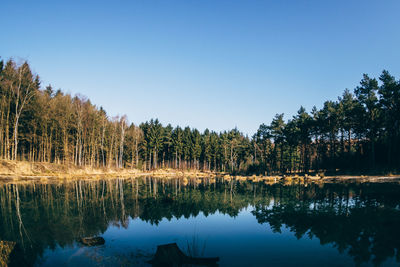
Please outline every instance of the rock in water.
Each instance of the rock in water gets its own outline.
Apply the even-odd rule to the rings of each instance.
[[[8,241],[0,241],[0,267],[11,266],[29,266],[24,257],[23,252],[20,248],[16,242]]]
[[[97,246],[105,244],[105,242],[104,238],[100,237],[84,237],[79,240],[80,243],[86,246]]]

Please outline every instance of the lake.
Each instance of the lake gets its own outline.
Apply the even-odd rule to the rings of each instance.
[[[396,183],[384,183],[288,184],[216,179],[161,179],[146,177],[133,179],[86,180],[36,183],[29,181],[17,184],[9,183],[0,184],[0,240],[16,241],[27,265],[39,266],[152,266],[148,262],[153,259],[159,245],[175,243],[184,254],[195,257],[219,257],[218,266],[399,266],[400,259],[400,185]],[[94,246],[87,246],[81,243],[81,237],[104,237],[105,244]]]

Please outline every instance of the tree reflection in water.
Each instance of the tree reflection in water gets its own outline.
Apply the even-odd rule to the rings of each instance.
[[[321,244],[332,244],[341,252],[351,255],[357,265],[367,261],[377,265],[394,256],[400,262],[400,205],[399,184],[317,184],[269,185],[247,181],[227,181],[211,179],[198,180],[194,179],[160,179],[147,177],[140,179],[115,179],[91,181],[84,180],[60,183],[39,183],[27,182],[19,184],[0,184],[0,240],[16,241],[22,248],[28,261],[32,263],[40,261],[45,249],[70,246],[82,237],[101,235],[111,224],[127,228],[131,218],[139,218],[148,223],[156,225],[163,219],[196,217],[201,212],[206,216],[219,212],[235,218],[243,208],[250,206],[254,207],[252,213],[260,224],[267,223],[273,231],[279,233],[283,226],[287,226],[298,239],[306,236],[319,239]]]

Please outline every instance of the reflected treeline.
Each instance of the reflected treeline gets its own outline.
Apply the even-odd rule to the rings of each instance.
[[[395,257],[398,263],[400,259],[400,211],[399,207],[400,201],[399,191],[400,187],[396,184],[384,184],[336,185],[330,184],[320,188],[315,186],[309,187],[288,187],[274,192],[274,204],[270,206],[257,204],[253,212],[259,223],[268,223],[274,232],[281,232],[282,227],[288,227],[295,235],[299,239],[304,236],[312,238],[318,238],[322,245],[332,244],[342,253],[347,253],[352,256],[356,264],[371,262],[375,265],[379,265],[389,258]]]
[[[110,224],[128,228],[129,218],[139,218],[152,224],[157,224],[164,218],[168,219],[195,216],[202,212],[207,216],[216,212],[237,216],[241,209],[248,206],[253,200],[262,201],[261,195],[254,197],[250,188],[242,188],[233,182],[228,183],[218,182],[213,179],[198,180],[194,179],[173,179],[169,180],[153,178],[141,179],[117,179],[94,181],[77,181],[60,184],[0,184],[0,240],[17,241],[26,252],[26,256],[30,262],[35,262],[43,253],[46,248],[54,249],[58,245],[62,247],[71,245],[82,237],[98,235],[104,232]],[[256,184],[249,187],[256,188]]]
[[[255,207],[253,212],[259,223],[268,223],[274,231],[278,232],[285,224],[299,238],[305,235],[319,238],[322,244],[332,243],[342,252],[349,253],[357,263],[372,261],[378,264],[390,257],[396,256],[399,261],[400,235],[399,184],[346,184],[304,185],[296,184],[285,186],[277,184],[269,185],[247,181],[229,181],[210,179],[160,179],[147,177],[142,179],[116,179],[92,181],[76,181],[57,184],[0,184],[0,240],[16,241],[24,249],[27,260],[32,263],[39,261],[45,249],[73,245],[80,237],[100,235],[105,232],[110,224],[128,228],[129,218],[138,218],[152,224],[157,224],[163,219],[196,217],[201,211],[206,216],[218,212],[236,217],[242,209],[250,205]]]

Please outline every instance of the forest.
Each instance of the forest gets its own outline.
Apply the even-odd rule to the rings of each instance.
[[[244,135],[237,128],[228,131],[218,132],[206,129],[202,132],[190,127],[163,125],[156,119],[137,124],[129,123],[127,116],[109,116],[104,109],[93,104],[85,96],[65,94],[62,90],[56,90],[50,85],[42,87],[40,77],[33,73],[27,61],[19,64],[12,59],[0,61],[0,159],[36,162],[43,162],[100,168],[135,168],[143,170],[152,170],[160,168],[193,169],[206,171],[227,172],[234,174],[255,174],[270,175],[294,173],[333,173],[337,174],[388,173],[398,172],[400,164],[400,82],[385,69],[377,79],[364,74],[358,86],[352,91],[346,89],[338,99],[324,102],[319,110],[315,105],[309,113],[301,106],[296,115],[286,120],[283,114],[277,114],[269,124],[261,124],[253,136]]]

